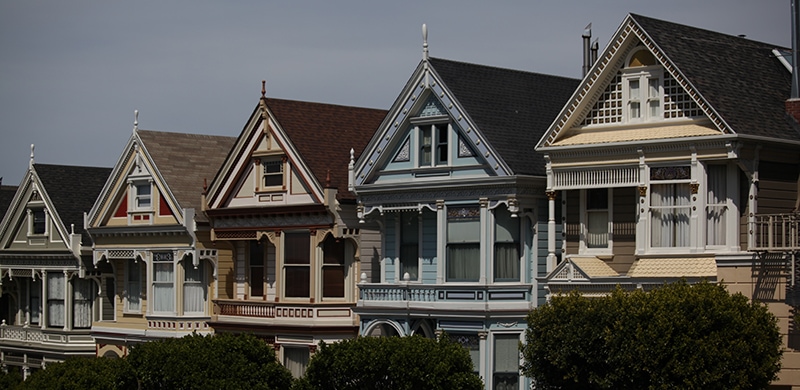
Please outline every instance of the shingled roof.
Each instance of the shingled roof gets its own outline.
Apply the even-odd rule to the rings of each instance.
[[[630,18],[639,25],[665,55],[719,114],[735,133],[800,141],[800,132],[792,119],[786,114],[784,102],[790,97],[791,75],[771,51],[777,48],[789,50],[778,46],[720,33],[632,14]]]
[[[436,58],[430,58],[429,63],[481,131],[515,174],[545,175],[545,163],[542,156],[534,151],[537,142],[543,135],[577,87],[580,80],[571,78],[479,65]]]
[[[68,233],[73,225],[75,233],[81,234],[83,245],[91,244],[91,239],[84,229],[83,213],[90,211],[111,172],[111,168],[77,166],[57,165],[34,163],[33,168],[38,177]]]
[[[16,186],[0,185],[0,221],[2,220],[10,205],[16,193],[18,187]]]
[[[234,137],[179,133],[142,130],[137,130],[138,135],[166,184],[181,208],[194,208],[196,220],[205,220],[205,216],[201,211],[201,197],[205,179],[212,180],[219,169],[236,140]]]
[[[272,113],[320,184],[326,187],[326,178],[330,169],[330,187],[339,189],[337,195],[339,199],[354,199],[354,195],[348,191],[348,167],[350,159],[349,149],[353,149],[357,159],[387,114],[385,110],[288,100],[267,98],[266,103],[268,108]]]

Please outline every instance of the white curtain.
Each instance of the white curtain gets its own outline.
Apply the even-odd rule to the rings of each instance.
[[[707,179],[708,183],[707,200],[707,245],[725,245],[726,241],[726,224],[725,219],[726,213],[727,191],[727,167],[724,165],[709,165],[707,168]]]
[[[520,277],[520,222],[521,218],[512,218],[510,212],[504,207],[499,207],[494,211],[495,221],[494,281],[519,281]]]
[[[47,274],[47,306],[48,326],[57,327],[63,327],[65,324],[65,274],[58,272],[57,272]]]
[[[154,302],[153,312],[174,312],[174,272],[172,263],[154,263],[154,271],[155,271],[153,287]]]
[[[30,299],[29,303],[30,321],[31,324],[40,324],[41,303],[42,285],[40,279],[30,282]]]
[[[309,351],[307,347],[284,347],[284,366],[289,369],[293,376],[296,378],[303,376],[309,360]]]
[[[448,244],[447,273],[447,281],[478,281],[480,273],[480,255],[479,244]]]
[[[500,334],[495,335],[494,368],[494,389],[505,390],[518,389],[519,367],[520,363],[519,358],[519,339],[518,335],[511,334],[509,335]]]
[[[203,281],[204,268],[204,264],[201,260],[196,270],[191,260],[184,261],[184,272],[185,276],[184,281],[184,312],[203,313],[205,308],[206,287]]]
[[[651,192],[651,210],[652,214],[651,227],[651,247],[684,247],[689,246],[689,223],[691,210],[690,205],[690,187],[688,183],[672,183],[670,184],[653,184]]]
[[[586,243],[589,248],[608,248],[608,210],[587,210],[587,232]]]
[[[73,328],[90,328],[92,323],[92,306],[94,294],[93,282],[85,279],[75,279],[73,285]]]
[[[135,312],[141,312],[141,304],[140,300],[141,294],[141,272],[139,264],[133,260],[128,260],[126,287],[127,310]]]

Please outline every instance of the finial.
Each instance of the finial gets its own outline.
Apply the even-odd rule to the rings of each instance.
[[[203,189],[203,193],[201,194],[206,195],[207,193],[207,178],[202,179],[204,180]]]
[[[262,98],[265,98],[266,90],[265,83],[266,85],[266,80],[262,80],[262,84],[261,95]]]
[[[331,173],[330,169],[327,170],[326,181],[326,185],[325,183],[326,188],[330,188],[331,184]]]
[[[32,168],[34,163],[34,144],[31,144],[30,149],[31,150],[30,155],[29,168]]]
[[[134,123],[133,130],[134,132],[138,131],[138,116],[139,112],[137,108],[134,112]]]
[[[427,36],[428,34],[427,29],[427,25],[423,23],[422,27],[423,43],[423,60],[428,60],[428,47]]]

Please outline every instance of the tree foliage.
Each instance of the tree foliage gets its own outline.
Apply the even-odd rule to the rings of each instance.
[[[473,372],[473,365],[468,351],[459,344],[450,341],[448,337],[441,337],[438,341],[419,336],[409,337],[360,337],[329,344],[321,343],[318,351],[310,360],[305,376],[294,388],[301,389],[332,389],[336,390],[357,389],[483,389],[482,379]]]
[[[137,389],[137,382],[132,369],[124,359],[85,357],[71,357],[60,363],[48,363],[46,369],[34,371],[25,381],[20,383],[15,387],[7,387],[22,390],[76,390],[89,389],[108,390]]]
[[[277,361],[274,351],[263,341],[251,335],[221,333],[215,335],[203,336],[195,334],[178,339],[167,339],[134,345],[127,359],[144,389],[287,389],[291,387],[293,379],[291,373]]]
[[[781,339],[776,319],[763,304],[752,302],[740,294],[730,294],[723,285],[704,282],[693,285],[678,281],[648,292],[639,290],[628,292],[618,288],[605,298],[585,298],[576,293],[555,297],[548,303],[532,311],[527,318],[526,342],[522,349],[524,357],[523,372],[534,380],[538,389],[765,389],[780,369]]]

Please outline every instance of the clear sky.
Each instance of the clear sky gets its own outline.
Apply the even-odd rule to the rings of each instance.
[[[422,57],[421,24],[428,24],[430,55],[439,58],[580,78],[582,59],[581,34],[589,22],[602,49],[629,12],[790,47],[791,0],[641,0],[413,1],[264,1],[160,0],[128,1],[0,0],[0,173],[4,184],[18,184],[27,169],[31,144],[35,144],[35,161],[43,163],[113,167],[131,134],[135,109],[139,109],[139,125],[141,129],[237,136],[259,100],[262,79],[266,79],[268,97],[388,109]]]

